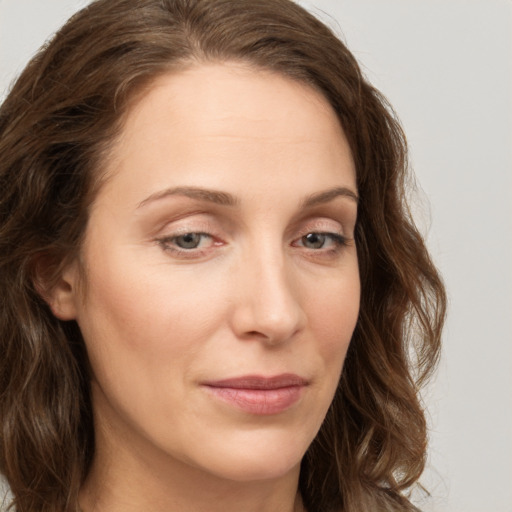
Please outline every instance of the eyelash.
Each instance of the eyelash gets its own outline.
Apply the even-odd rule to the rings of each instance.
[[[186,258],[195,259],[205,256],[212,247],[225,245],[219,241],[215,241],[215,236],[209,233],[197,231],[189,231],[157,239],[156,242],[162,247],[164,251],[172,253],[175,257],[186,259]],[[345,236],[335,232],[313,231],[309,231],[304,235],[294,240],[291,245],[294,247],[302,247],[311,252],[316,256],[327,255],[325,256],[332,256],[338,253],[344,248],[350,245],[351,239]],[[177,239],[182,238],[188,236],[200,236],[199,245],[202,239],[211,239],[211,243],[205,248],[195,247],[185,248],[177,246]],[[328,247],[310,248],[304,246],[305,239],[312,235],[319,237],[324,237],[331,240],[332,246]]]

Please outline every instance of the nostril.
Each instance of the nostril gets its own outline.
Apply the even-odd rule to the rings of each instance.
[[[248,339],[258,340],[263,341],[267,340],[269,341],[273,340],[275,336],[266,333],[261,331],[253,330],[245,333],[242,337]]]

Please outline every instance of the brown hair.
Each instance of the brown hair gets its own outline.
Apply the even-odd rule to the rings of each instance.
[[[405,198],[407,173],[406,142],[401,129],[386,100],[365,80],[352,54],[326,26],[290,0],[98,0],[74,16],[26,67],[0,109],[0,419],[0,468],[10,485],[18,512],[75,511],[79,489],[89,468],[94,449],[87,361],[83,341],[76,323],[57,321],[37,291],[38,266],[43,259],[46,272],[43,280],[49,287],[66,261],[78,253],[102,163],[120,127],[131,97],[159,75],[201,61],[241,61],[285,75],[320,90],[335,110],[347,135],[356,165],[360,203],[356,235],[362,287],[361,310],[333,404],[317,436],[303,460],[299,489],[309,512],[416,511],[405,494],[423,472],[426,450],[426,423],[418,392],[436,364],[445,309],[444,287],[410,216]]]

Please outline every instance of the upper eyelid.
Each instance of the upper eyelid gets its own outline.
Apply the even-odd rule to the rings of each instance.
[[[153,230],[153,238],[183,234],[189,232],[200,232],[220,236],[233,236],[246,228],[246,224],[240,217],[234,218],[228,215],[219,215],[210,211],[200,210],[186,213],[159,223],[158,227]],[[310,231],[332,232],[346,236],[353,235],[352,219],[336,212],[324,212],[308,213],[304,218],[302,215],[291,220],[289,224],[285,229],[283,236],[288,239],[301,233],[305,234]]]
[[[182,235],[188,233],[199,233],[212,234],[221,230],[217,226],[218,224],[209,219],[193,220],[193,215],[192,215],[162,223],[155,232],[155,238],[166,236],[170,237]]]
[[[297,236],[296,233],[302,233],[302,236],[310,232],[334,233],[338,235],[347,236],[346,230],[343,222],[334,218],[322,216],[323,217],[316,217],[296,222],[294,225],[290,226],[289,233],[289,237]],[[335,224],[338,227],[334,227]]]

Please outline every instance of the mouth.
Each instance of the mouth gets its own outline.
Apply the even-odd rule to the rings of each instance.
[[[215,398],[232,407],[253,415],[274,415],[286,411],[299,401],[309,383],[306,379],[294,374],[284,374],[268,377],[252,375],[214,381],[208,381],[201,384],[205,390]]]

